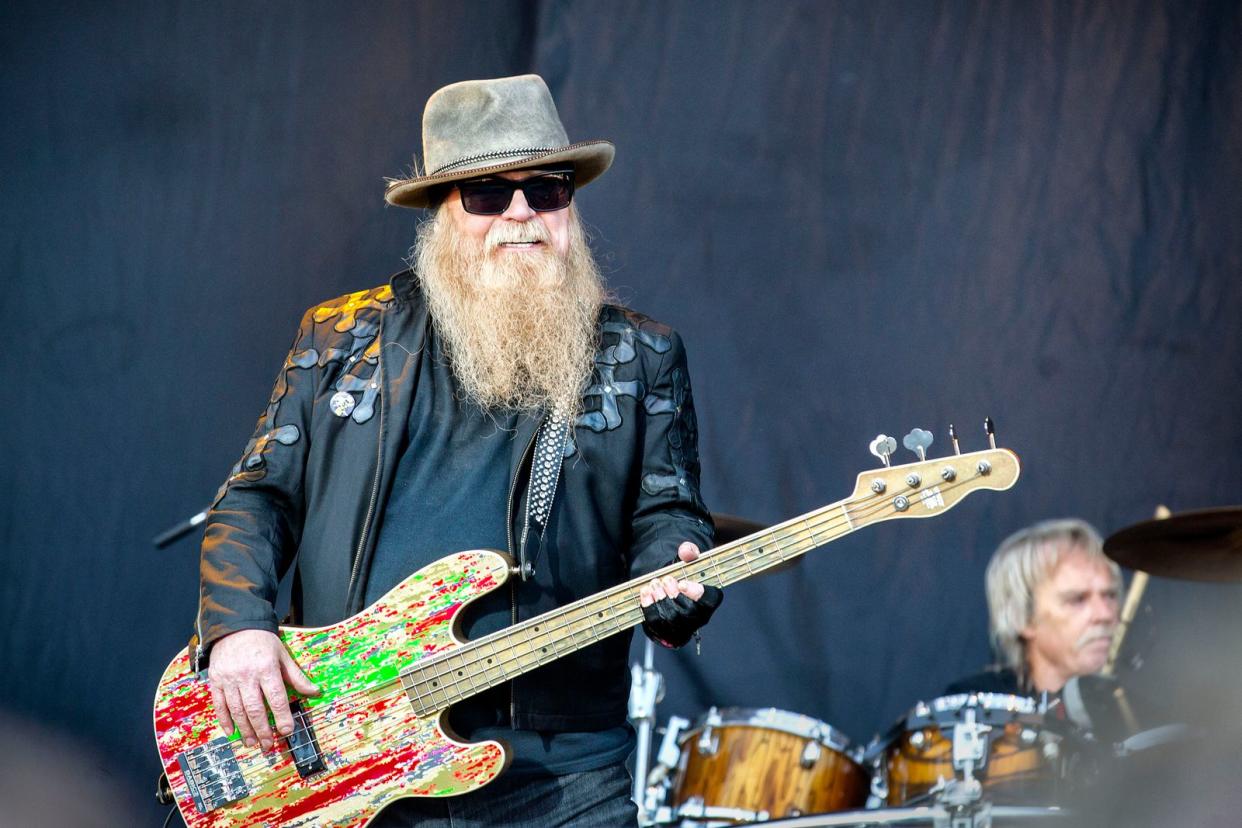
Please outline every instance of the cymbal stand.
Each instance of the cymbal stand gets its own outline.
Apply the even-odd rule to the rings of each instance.
[[[1106,662],[1100,673],[1105,676],[1113,677],[1124,639],[1140,607],[1149,578],[1148,573],[1135,569],[1113,636]],[[1113,693],[1126,726],[1131,733],[1137,732],[1139,728],[1136,718],[1122,687],[1119,683]],[[1155,511],[1154,519],[1165,520],[1171,516],[1170,510],[1161,503]]]

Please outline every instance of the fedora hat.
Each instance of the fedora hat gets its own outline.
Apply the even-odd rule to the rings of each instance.
[[[384,194],[387,202],[401,207],[423,208],[433,206],[433,189],[452,182],[510,170],[566,164],[574,165],[576,186],[584,185],[608,170],[614,155],[614,144],[604,140],[570,143],[546,83],[539,75],[530,74],[496,79],[463,81],[440,88],[428,99],[423,116],[423,175],[390,181]]]

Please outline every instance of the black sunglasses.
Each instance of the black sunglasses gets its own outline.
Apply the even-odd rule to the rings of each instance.
[[[527,178],[519,181],[502,178],[487,178],[460,182],[455,185],[460,193],[462,205],[466,212],[478,215],[500,215],[508,209],[515,190],[521,190],[528,205],[537,212],[549,212],[564,209],[570,204],[574,190],[573,171],[556,171]]]

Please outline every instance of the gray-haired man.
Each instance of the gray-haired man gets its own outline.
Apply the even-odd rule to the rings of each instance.
[[[1103,554],[1101,536],[1087,523],[1074,518],[1041,522],[1012,534],[1001,543],[988,565],[985,578],[990,617],[990,635],[999,661],[998,668],[958,681],[948,687],[945,693],[992,692],[1031,694],[1060,691],[1071,678],[1098,672],[1106,662],[1113,633],[1118,622],[1121,575],[1118,566]]]

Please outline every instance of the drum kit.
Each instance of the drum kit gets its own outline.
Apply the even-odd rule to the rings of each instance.
[[[929,826],[933,828],[974,828],[1055,824],[1076,825],[1074,799],[1129,756],[1185,737],[1185,727],[1170,725],[1137,733],[1115,743],[1092,733],[1081,701],[1089,692],[1113,699],[1121,719],[1135,723],[1124,695],[1109,676],[1121,639],[1139,605],[1147,573],[1161,577],[1222,582],[1242,582],[1242,507],[1169,514],[1120,530],[1105,541],[1105,554],[1135,571],[1105,674],[1094,684],[1073,680],[1060,696],[1038,698],[986,692],[951,695],[919,702],[890,728],[865,746],[857,744],[826,722],[776,708],[712,708],[694,721],[670,716],[653,759],[650,752],[662,679],[652,666],[649,644],[644,667],[634,666],[631,714],[639,733],[635,772],[635,795],[642,825],[696,828],[761,824],[773,828],[823,828],[827,826]],[[738,517],[717,516],[717,534],[723,543],[763,528]]]

